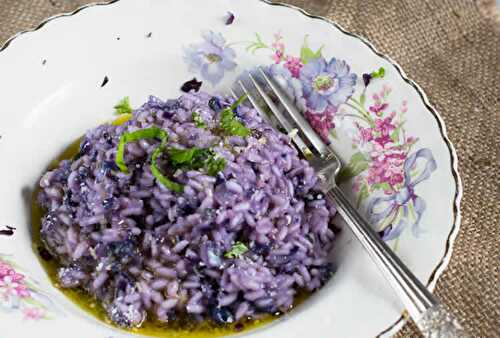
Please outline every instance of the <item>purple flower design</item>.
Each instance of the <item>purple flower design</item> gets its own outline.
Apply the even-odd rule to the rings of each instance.
[[[192,44],[184,49],[184,59],[188,65],[190,72],[200,72],[201,76],[210,82],[214,85],[221,81],[224,75],[225,71],[230,71],[236,68],[237,65],[234,61],[236,54],[234,50],[226,45],[226,41],[221,33],[217,33],[210,31],[202,35],[204,42],[197,44]]]
[[[318,113],[322,113],[330,105],[337,107],[341,104],[346,102],[349,97],[353,94],[357,76],[350,72],[350,66],[344,61],[333,58],[327,63],[323,56],[318,58],[310,60],[300,71],[300,78],[302,82],[304,95],[306,99],[307,105],[310,109]]]

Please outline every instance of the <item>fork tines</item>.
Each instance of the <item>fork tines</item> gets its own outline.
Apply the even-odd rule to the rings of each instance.
[[[260,76],[248,72],[248,77],[251,83],[255,88],[258,93],[254,93],[242,80],[236,81],[241,89],[247,96],[252,105],[265,121],[276,127],[276,122],[275,124],[265,112],[269,110],[278,124],[288,133],[292,140],[301,152],[307,157],[311,156],[311,151],[307,145],[309,143],[319,155],[326,155],[328,152],[328,147],[316,133],[302,114],[291,101],[286,93],[267,75],[263,69],[259,67]],[[264,83],[269,87],[283,108],[281,110],[259,82],[259,78],[263,79]],[[263,100],[268,109],[265,108],[259,99],[259,95]],[[301,139],[301,134],[305,139]]]

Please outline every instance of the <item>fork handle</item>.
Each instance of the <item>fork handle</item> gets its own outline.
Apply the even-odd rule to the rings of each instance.
[[[335,184],[326,194],[327,198],[335,203],[339,212],[371,258],[378,267],[399,297],[406,308],[410,316],[418,326],[424,336],[430,338],[441,338],[456,337],[465,338],[469,337],[451,313],[447,311],[444,307],[412,273],[363,218],[353,206],[339,187]]]

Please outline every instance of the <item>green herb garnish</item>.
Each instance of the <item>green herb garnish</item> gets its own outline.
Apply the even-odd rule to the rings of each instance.
[[[153,153],[151,161],[151,170],[154,177],[162,184],[169,189],[173,191],[178,193],[182,193],[184,189],[184,186],[178,183],[174,182],[165,176],[163,175],[161,171],[157,165],[157,161],[164,151],[165,150],[164,146],[159,146]]]
[[[148,128],[122,134],[119,143],[116,155],[115,162],[120,171],[128,174],[128,169],[124,160],[125,147],[128,143],[144,139],[150,139],[157,138],[161,140],[160,145],[155,150],[152,155],[151,162],[151,170],[154,177],[162,184],[169,189],[176,192],[183,192],[183,185],[177,183],[172,181],[163,175],[157,165],[157,161],[159,157],[165,150],[165,148],[168,138],[167,132],[162,129],[155,127]]]
[[[177,169],[192,169],[196,170],[205,167],[208,175],[215,176],[219,172],[225,168],[226,163],[223,158],[217,158],[217,154],[213,150],[209,149],[192,148],[186,149],[168,148],[169,160],[172,166]]]
[[[225,253],[224,257],[229,258],[238,258],[244,254],[248,251],[249,251],[248,247],[244,244],[240,242],[236,242],[232,247],[231,250]]]
[[[170,162],[174,168],[178,168],[197,169],[203,167],[204,163],[208,156],[210,156],[210,151],[207,149],[202,149],[194,147],[195,148],[182,149],[176,148],[172,148],[168,149],[169,159]]]
[[[143,139],[149,139],[158,138],[161,140],[161,144],[165,145],[168,139],[168,134],[163,130],[159,128],[155,127],[148,128],[139,130],[132,132],[127,132],[121,135],[116,155],[115,162],[119,169],[124,173],[128,173],[128,169],[125,163],[124,157],[125,147],[128,143],[136,141]]]
[[[216,159],[215,157],[210,157],[206,162],[206,168],[208,175],[212,176],[216,176],[220,171],[224,170],[225,166],[226,166],[226,162],[224,158],[220,158]]]
[[[202,118],[200,114],[197,112],[193,112],[192,115],[192,119],[195,124],[195,125],[197,128],[206,129],[207,126],[205,122]]]
[[[250,135],[250,130],[243,125],[240,121],[238,121],[234,113],[234,109],[235,109],[246,99],[246,95],[243,95],[232,105],[228,108],[224,109],[221,113],[220,123],[220,127],[229,134],[232,135],[244,137]]]
[[[129,97],[127,96],[128,97],[124,97],[118,104],[114,106],[115,112],[118,115],[124,114],[128,114],[132,113],[133,110],[131,106],[130,105]]]

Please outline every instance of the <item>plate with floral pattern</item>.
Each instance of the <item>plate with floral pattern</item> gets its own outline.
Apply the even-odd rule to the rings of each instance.
[[[182,83],[195,77],[205,91],[227,93],[231,85],[247,71],[262,66],[282,86],[325,141],[332,143],[345,164],[340,180],[354,203],[415,275],[432,289],[448,263],[459,226],[459,205],[461,190],[455,151],[447,137],[444,123],[421,90],[395,62],[381,54],[366,40],[346,31],[334,22],[312,16],[293,7],[256,0],[177,1],[171,0],[116,0],[105,4],[93,5],[49,19],[31,32],[13,37],[0,50],[0,82],[2,122],[0,126],[2,162],[0,169],[0,305],[1,337],[71,337],[118,338],[135,334],[118,330],[92,317],[70,301],[51,283],[32,247],[31,193],[44,168],[64,149],[88,129],[111,118],[113,107],[118,99],[129,95],[132,105],[144,102],[151,93],[165,99],[179,96]],[[256,330],[242,332],[240,336],[284,338],[304,337],[389,337],[404,324],[404,309],[348,230],[342,232],[333,253],[337,271],[329,284],[287,315]]]

